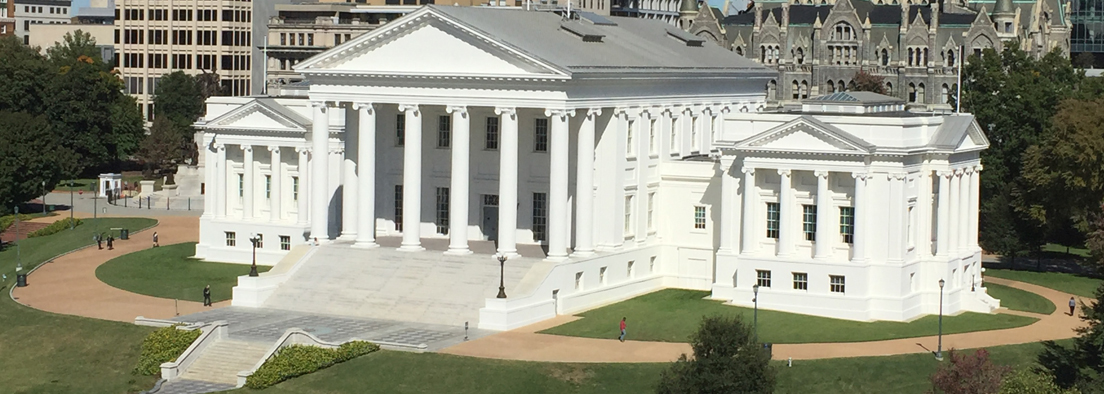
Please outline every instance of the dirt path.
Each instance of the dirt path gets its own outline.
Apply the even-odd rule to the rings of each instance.
[[[682,353],[692,353],[689,344],[634,341],[619,342],[613,339],[594,339],[542,334],[535,332],[578,319],[573,316],[562,316],[545,322],[459,344],[441,351],[450,354],[499,359],[556,362],[668,362],[676,360]],[[1040,318],[1038,322],[1022,327],[999,330],[943,335],[943,350],[988,347],[1070,338],[1076,335],[1074,329],[1085,324],[1078,318],[1065,313],[1070,294],[1031,284],[995,278],[986,278],[988,282],[1005,285],[1039,294],[1055,303],[1058,308],[1050,316],[1002,309],[1003,312]],[[773,348],[773,359],[780,360],[791,358],[799,360],[906,354],[934,352],[937,346],[938,336],[852,343],[776,344]]]
[[[17,301],[33,308],[51,312],[126,322],[133,322],[136,316],[165,319],[206,309],[199,302],[183,301],[147,296],[129,292],[109,286],[96,278],[95,271],[98,266],[116,257],[151,247],[150,234],[156,230],[163,245],[198,241],[198,217],[157,217],[158,223],[156,227],[132,235],[130,240],[116,240],[114,250],[87,248],[64,256],[44,265],[28,277],[29,286],[15,289],[13,294]],[[217,303],[212,307],[229,306],[229,301]],[[43,220],[56,221],[58,217],[43,218]],[[92,216],[77,212],[76,217]]]

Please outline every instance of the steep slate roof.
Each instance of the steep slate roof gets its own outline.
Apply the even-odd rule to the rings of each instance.
[[[852,0],[852,4],[859,19],[865,21],[868,17],[873,25],[893,25],[900,26],[902,22],[901,17],[901,5],[877,5],[868,0]],[[826,20],[834,4],[818,4],[816,5],[789,5],[789,19],[791,25],[804,24],[813,24],[818,15],[822,22]],[[940,12],[940,25],[970,25],[976,17],[976,13],[950,13]],[[931,24],[931,7],[927,5],[910,5],[908,20],[903,22],[907,25],[912,23],[919,12],[925,23]],[[753,25],[755,20],[754,10],[752,11],[726,17],[723,21],[723,25]],[[775,20],[781,22],[782,18],[782,11],[780,7],[761,9],[763,20],[766,20],[768,13],[774,16]]]
[[[661,21],[624,17],[608,17],[617,25],[596,24],[586,21],[570,21],[565,23],[582,25],[584,29],[603,35],[601,42],[587,42],[561,29],[562,16],[554,13],[480,7],[462,7],[427,5],[430,11],[444,15],[456,22],[475,30],[480,31],[517,50],[545,61],[570,72],[606,73],[649,72],[678,70],[683,73],[714,74],[718,72],[733,72],[769,75],[771,71],[751,60],[708,42],[701,46],[692,46],[672,36],[671,30],[677,30],[674,34],[688,34],[674,28]]]

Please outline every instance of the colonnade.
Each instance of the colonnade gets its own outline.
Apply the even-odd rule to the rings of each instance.
[[[225,143],[214,140],[204,150],[206,189],[204,193],[205,215],[221,220],[229,218],[228,199],[235,188],[231,187],[229,178],[231,171],[227,157],[227,148],[238,149],[242,152],[241,219],[248,221],[266,221],[272,223],[278,223],[291,219],[291,212],[284,209],[283,199],[286,188],[296,188],[296,184],[284,185],[284,179],[288,174],[288,170],[283,165],[282,159],[284,152],[295,152],[298,157],[297,167],[299,175],[303,173],[308,166],[310,150],[303,147],[260,144]],[[269,184],[266,189],[269,211],[267,218],[257,214],[255,190],[258,180],[262,179],[257,173],[257,163],[254,158],[256,149],[267,149],[270,156]],[[299,196],[297,222],[302,225],[307,223],[306,207],[308,202],[306,196]],[[292,177],[293,181],[300,178]]]

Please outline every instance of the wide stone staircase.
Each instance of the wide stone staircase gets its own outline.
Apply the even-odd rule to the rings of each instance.
[[[260,342],[250,342],[225,339],[216,342],[204,350],[200,356],[186,371],[181,377],[182,380],[216,383],[237,386],[237,376],[239,372],[252,369],[261,359],[270,348],[271,344]]]

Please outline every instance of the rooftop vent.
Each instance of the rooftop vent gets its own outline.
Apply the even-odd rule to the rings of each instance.
[[[704,39],[700,38],[682,30],[671,26],[668,26],[666,29],[668,35],[680,41],[685,43],[689,47],[700,47],[704,45]]]
[[[560,24],[560,28],[579,37],[585,42],[602,42],[604,35],[593,27],[585,25],[576,21],[565,21]]]
[[[580,19],[585,20],[595,25],[604,26],[617,26],[617,24],[611,20],[601,15],[596,14],[592,12],[580,11],[576,11],[575,13]]]

